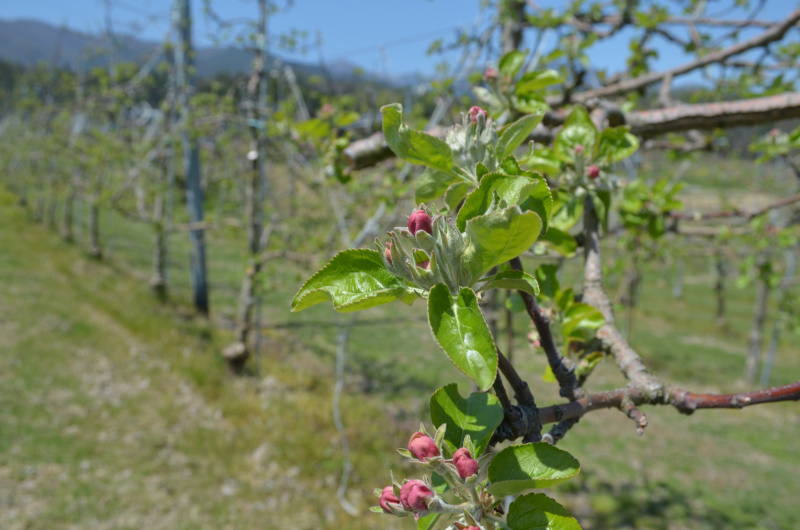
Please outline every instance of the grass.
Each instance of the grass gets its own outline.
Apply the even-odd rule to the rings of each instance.
[[[297,314],[288,313],[288,301],[308,271],[292,263],[273,261],[264,293],[262,353],[252,375],[237,380],[226,375],[218,354],[231,338],[226,328],[232,316],[244,256],[233,231],[212,232],[209,238],[213,320],[198,319],[185,309],[189,296],[185,237],[172,235],[171,304],[159,305],[148,292],[150,232],[146,226],[116,219],[104,236],[112,241],[110,259],[96,263],[31,220],[8,196],[0,199],[0,409],[0,528],[409,528],[409,522],[368,514],[355,519],[343,511],[336,498],[342,456],[330,412],[337,324],[336,314],[321,305]],[[551,491],[589,528],[800,528],[796,505],[800,464],[795,440],[800,421],[796,403],[788,403],[731,411],[702,411],[688,417],[667,408],[647,407],[649,425],[644,436],[638,438],[630,421],[616,411],[596,412],[583,419],[560,444],[583,463],[580,477]],[[420,302],[410,308],[396,303],[358,315],[348,346],[347,374],[342,409],[355,463],[347,496],[361,511],[373,504],[372,489],[386,484],[390,467],[397,476],[414,476],[394,451],[427,415],[427,399],[439,385],[465,380],[432,342]],[[684,297],[672,299],[669,264],[647,263],[631,340],[646,362],[669,382],[695,391],[726,392],[745,390],[741,378],[754,293],[728,289],[728,328],[715,325],[707,264],[704,258],[686,257]],[[540,404],[558,402],[557,390],[539,377],[546,365],[543,356],[529,351],[525,338],[530,324],[516,318],[515,363],[530,382]],[[774,373],[775,385],[798,380],[800,358],[790,342],[783,341]],[[588,390],[609,388],[625,383],[609,359],[593,374]],[[575,269],[566,270],[567,283],[575,279]]]

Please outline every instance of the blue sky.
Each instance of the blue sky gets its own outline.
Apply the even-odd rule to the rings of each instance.
[[[323,52],[326,61],[346,60],[368,70],[395,75],[417,72],[430,75],[443,56],[428,57],[425,52],[432,40],[452,38],[459,27],[470,28],[480,20],[479,0],[295,0],[292,6],[285,8],[285,0],[280,0],[281,11],[270,18],[270,31],[276,34],[294,29],[307,31],[312,39],[319,31],[324,43]],[[105,12],[103,0],[0,0],[0,19],[31,18],[96,34],[103,29]],[[111,16],[116,31],[155,41],[163,39],[168,29],[171,0],[111,0]],[[593,63],[599,68],[620,67],[630,38],[629,32],[602,44],[592,54]],[[258,14],[256,0],[210,0],[214,10],[222,19],[255,19]],[[213,35],[220,35],[217,27],[203,12],[203,0],[192,0],[196,40],[202,45],[214,45]],[[798,4],[796,0],[769,0],[760,17],[773,20],[780,19]],[[663,53],[657,64],[659,68],[675,65],[686,60],[681,53]],[[305,56],[282,53],[285,57],[312,62],[319,61],[315,50]],[[539,0],[538,4],[547,7],[563,6],[563,0]],[[456,57],[452,54],[444,57],[452,62]]]

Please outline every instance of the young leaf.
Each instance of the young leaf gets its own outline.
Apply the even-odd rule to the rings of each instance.
[[[481,289],[481,291],[497,288],[501,288],[526,292],[534,297],[539,295],[539,287],[535,278],[523,271],[515,270],[507,270],[486,278],[487,282]]]
[[[518,206],[513,206],[473,218],[467,222],[466,229],[468,245],[472,246],[471,255],[466,258],[466,264],[473,278],[478,278],[492,267],[503,263],[521,254],[533,245],[541,232],[542,222],[539,216],[532,211],[522,212]]]
[[[467,195],[470,188],[470,184],[466,182],[457,182],[450,185],[445,193],[444,200],[449,212],[456,212],[460,203]]]
[[[608,231],[608,221],[610,206],[611,196],[609,191],[599,190],[589,192],[598,218],[604,231]]]
[[[639,142],[636,136],[630,133],[627,126],[621,126],[603,130],[599,137],[597,148],[597,157],[603,160],[611,163],[622,160],[632,155],[639,148]]]
[[[541,112],[536,114],[530,114],[504,127],[499,136],[496,148],[496,155],[498,160],[502,160],[508,155],[512,154],[517,147],[527,140],[529,136],[541,121],[545,113]]]
[[[587,111],[584,107],[576,106],[567,119],[562,129],[556,137],[554,144],[554,152],[560,159],[566,162],[573,162],[575,155],[575,147],[580,145],[584,148],[587,155],[592,154],[597,137],[597,129],[591,120]]]
[[[557,252],[566,257],[573,257],[577,249],[577,243],[574,237],[570,234],[551,226],[546,233],[542,236],[540,241]]]
[[[548,86],[555,84],[562,83],[563,79],[557,71],[551,69],[543,70],[525,73],[520,78],[515,87],[515,92],[519,95],[537,91]]]
[[[578,522],[565,508],[543,493],[531,493],[518,498],[510,505],[506,523],[511,530],[581,530]]]
[[[437,390],[432,396],[430,402],[431,418],[434,425],[447,424],[445,439],[454,451],[462,446],[465,436],[469,436],[475,447],[474,458],[478,458],[486,448],[495,430],[503,420],[503,411],[496,397],[486,393],[472,393],[466,400],[460,395],[456,384],[452,383]]]
[[[434,200],[444,194],[449,186],[459,180],[451,174],[429,168],[416,180],[415,201],[417,204]]]
[[[365,249],[350,249],[339,253],[324,267],[305,282],[292,301],[291,312],[300,311],[315,304],[331,300],[336,311],[348,312],[366,309],[401,298],[409,293],[403,280],[391,274],[386,268],[378,251]]]
[[[419,517],[417,521],[417,530],[429,530],[433,529],[438,521],[442,515],[441,513],[432,513],[423,517]]]
[[[469,288],[462,288],[457,296],[452,296],[445,284],[437,284],[430,290],[428,302],[428,312],[429,324],[435,339],[451,360],[459,369],[476,382],[480,390],[484,391],[491,387],[496,376],[497,366],[497,357],[496,346],[478,305],[475,293]]]
[[[385,140],[394,153],[399,157],[409,162],[426,166],[444,172],[450,172],[453,163],[451,149],[445,141],[428,134],[409,128],[404,124],[402,105],[395,103],[381,108],[383,119],[383,131]]]
[[[541,291],[541,294],[549,298],[553,299],[560,288],[560,284],[557,276],[558,266],[554,264],[542,264],[533,272]]]
[[[604,324],[605,320],[600,311],[592,306],[582,303],[572,303],[565,312],[561,327],[562,332],[565,342],[569,343],[572,339],[587,340],[591,338],[596,330]]]
[[[516,495],[528,490],[548,487],[573,477],[579,472],[580,466],[578,461],[569,453],[544,442],[537,442],[507,447],[495,456],[488,468],[489,490],[495,497],[503,497],[509,495]]]
[[[498,66],[499,71],[504,75],[514,79],[524,63],[526,55],[520,51],[514,50],[504,55],[500,60]]]
[[[493,199],[495,193],[509,205],[517,204],[521,192],[528,186],[536,184],[537,180],[526,176],[511,176],[500,173],[488,173],[481,179],[480,184],[473,192],[468,195],[458,215],[457,226],[462,232],[466,227],[467,221],[473,218],[486,213]]]

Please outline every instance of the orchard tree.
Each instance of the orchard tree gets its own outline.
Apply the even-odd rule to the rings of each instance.
[[[764,3],[731,3],[742,18],[706,17],[707,2],[573,2],[565,11],[544,10],[522,0],[499,1],[493,23],[504,55],[478,78],[474,95],[486,108],[472,107],[459,126],[420,131],[407,126],[401,105],[383,106],[383,133],[352,143],[344,152],[354,170],[393,156],[427,168],[415,184],[419,206],[409,213],[407,226],[395,228],[374,250],[356,249],[341,252],[303,285],[291,304],[293,312],[329,300],[338,312],[359,311],[396,300],[410,304],[423,299],[431,332],[445,354],[479,390],[463,398],[452,384],[433,393],[430,405],[432,432],[421,426],[401,452],[427,474],[398,480],[375,492],[380,501],[375,511],[416,518],[418,528],[573,528],[579,523],[547,496],[525,492],[567,480],[578,472],[578,461],[553,446],[587,413],[614,407],[631,419],[640,435],[648,424],[641,405],[669,405],[685,415],[705,408],[739,408],[762,403],[800,399],[800,383],[734,394],[701,394],[673,386],[649,369],[640,355],[619,331],[603,277],[601,237],[610,235],[610,211],[617,210],[634,252],[670,231],[680,234],[683,220],[704,220],[702,215],[681,214],[676,195],[679,189],[662,180],[650,186],[620,171],[640,147],[686,153],[719,145],[710,133],[733,126],[763,124],[800,115],[800,94],[792,92],[797,55],[796,32],[800,9],[790,12],[784,20],[768,21],[757,18]],[[498,347],[479,303],[493,288],[518,291],[566,403],[539,407],[527,382]],[[580,293],[560,286],[553,266],[543,265],[527,273],[520,258],[532,248],[569,255],[582,248],[583,278]],[[591,70],[589,55],[593,44],[624,35],[632,36],[626,69],[617,73]],[[617,389],[592,393],[586,388],[593,368],[603,356],[612,357],[629,383]],[[700,90],[696,97],[712,102],[677,103],[673,96],[673,80],[701,69],[717,90]],[[757,221],[770,212],[797,202],[792,197],[749,212],[744,208],[705,215],[706,220],[734,217]],[[651,68],[658,52],[654,44],[677,46],[687,62],[661,71]],[[549,53],[540,45],[532,53],[520,49],[527,35],[557,35],[559,45]],[[522,440],[496,453],[488,449],[500,442]],[[537,142],[524,154],[515,153],[528,139]],[[779,237],[778,247],[794,244],[789,235]]]

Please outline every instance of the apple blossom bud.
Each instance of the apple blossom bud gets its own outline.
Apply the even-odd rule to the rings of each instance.
[[[453,457],[453,462],[456,467],[460,477],[464,479],[477,474],[479,466],[478,462],[472,458],[469,452],[466,448],[462,448],[457,450]]]
[[[430,269],[430,260],[426,260],[416,263],[416,266],[425,269]]]
[[[587,169],[587,174],[589,178],[590,179],[596,179],[600,174],[600,169],[595,165],[590,165]]]
[[[407,482],[402,486],[400,494],[400,503],[407,509],[416,512],[423,512],[427,510],[429,500],[434,497],[434,493],[420,480],[415,479]]]
[[[411,437],[408,443],[408,449],[417,460],[424,460],[430,457],[440,456],[440,452],[434,440],[429,436],[417,430]]]
[[[776,128],[774,128],[769,131],[770,136],[775,137],[780,133],[780,130]]]
[[[477,106],[472,106],[469,111],[468,114],[472,122],[476,124],[478,117],[482,115],[485,119],[487,116],[487,111]]]
[[[387,513],[392,513],[392,512],[387,505],[387,503],[401,504],[399,500],[394,493],[393,486],[386,486],[382,491],[379,502],[380,507]]]
[[[487,68],[485,71],[484,76],[486,80],[492,81],[496,80],[498,77],[498,71],[494,68]]]
[[[584,146],[579,144],[575,146],[574,149],[575,154],[579,155],[583,153],[584,149]]]
[[[428,214],[423,210],[415,210],[410,216],[408,222],[408,228],[411,233],[415,235],[417,231],[422,230],[432,235],[432,220]]]
[[[386,260],[390,263],[388,264],[392,264],[391,249],[391,241],[387,241],[386,243],[385,254]]]

